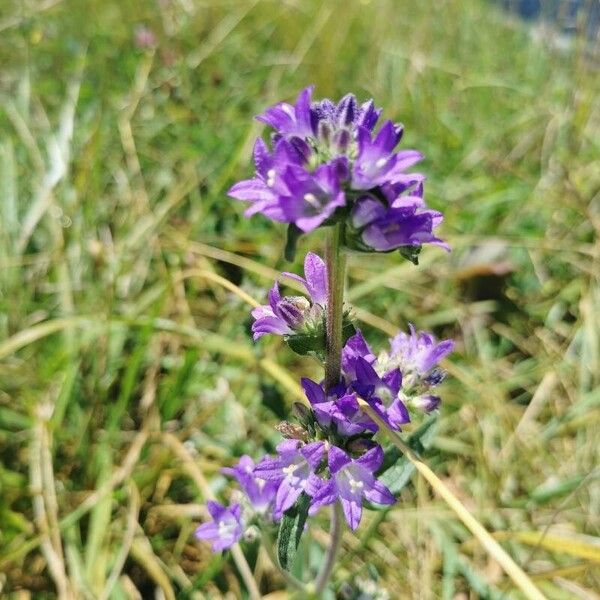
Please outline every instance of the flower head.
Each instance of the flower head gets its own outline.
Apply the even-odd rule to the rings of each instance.
[[[213,552],[218,552],[227,549],[236,543],[243,536],[243,524],[241,516],[241,508],[239,504],[233,504],[227,508],[217,502],[211,501],[207,501],[207,508],[213,520],[212,522],[206,523],[201,525],[196,529],[195,534],[197,538],[211,542]]]
[[[409,258],[425,243],[448,247],[432,233],[442,220],[441,214],[426,207],[423,200],[423,174],[406,172],[424,157],[416,150],[397,150],[404,127],[387,120],[376,130],[381,113],[372,100],[359,104],[354,94],[347,94],[337,104],[330,99],[312,100],[313,86],[302,90],[294,104],[281,102],[267,109],[257,119],[274,129],[272,152],[262,140],[258,140],[254,148],[255,176],[234,185],[229,192],[232,197],[252,203],[246,215],[260,213],[272,220],[287,223],[304,233],[344,220],[349,223],[345,242],[351,249],[383,252],[411,247]]]
[[[361,519],[363,498],[370,502],[385,505],[393,504],[396,500],[392,493],[381,483],[376,478],[374,473],[380,468],[383,461],[383,451],[380,446],[376,446],[363,454],[360,458],[353,460],[346,452],[335,446],[330,446],[328,453],[328,464],[331,477],[314,496],[310,511],[314,512],[321,506],[340,500],[348,526],[353,530],[357,528]]]

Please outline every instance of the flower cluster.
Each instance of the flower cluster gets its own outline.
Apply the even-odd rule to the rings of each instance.
[[[424,175],[406,171],[424,157],[416,150],[395,151],[403,135],[403,126],[387,120],[375,131],[381,113],[372,100],[359,104],[353,94],[346,95],[337,104],[328,99],[312,101],[313,86],[301,91],[294,105],[283,102],[276,104],[256,118],[274,129],[270,148],[261,137],[254,143],[255,176],[234,185],[228,192],[232,198],[251,202],[246,215],[260,213],[274,221],[286,223],[303,233],[344,220],[345,224],[344,243],[354,250],[384,252],[402,248],[404,255],[414,259],[423,244],[428,243],[448,247],[432,233],[442,220],[441,213],[427,208],[423,198]]]
[[[304,277],[291,273],[282,273],[303,287],[307,295],[283,296],[277,281],[269,291],[268,303],[253,309],[252,331],[255,342],[267,334],[282,336],[292,350],[302,355],[312,355],[325,363],[326,380],[301,379],[305,402],[293,404],[296,422],[284,421],[276,429],[285,437],[276,447],[276,455],[267,455],[255,462],[248,456],[242,456],[237,465],[221,470],[238,482],[240,490],[232,494],[229,507],[211,501],[206,505],[212,520],[197,527],[196,537],[211,542],[214,552],[225,550],[258,529],[265,531],[279,523],[277,548],[280,567],[289,570],[307,519],[329,504],[342,507],[332,513],[337,532],[342,513],[352,531],[360,525],[364,506],[394,504],[395,497],[384,481],[393,488],[384,451],[376,435],[381,429],[399,431],[414,418],[414,411],[428,413],[437,409],[441,401],[435,389],[445,375],[438,364],[455,348],[453,340],[438,340],[430,333],[417,331],[413,326],[392,338],[387,349],[376,354],[353,323],[349,309],[343,305],[344,248],[368,252],[385,252],[397,249],[415,264],[422,245],[427,243],[448,247],[433,234],[443,215],[426,207],[423,199],[424,175],[408,171],[423,156],[415,150],[396,150],[402,136],[403,127],[387,120],[378,126],[381,111],[371,100],[360,105],[351,93],[336,103],[328,100],[312,101],[312,86],[301,92],[295,104],[279,103],[257,117],[273,129],[270,146],[259,138],[254,145],[255,176],[233,186],[228,193],[234,198],[250,202],[246,215],[260,213],[270,219],[288,224],[287,256],[293,254],[298,236],[324,226],[333,226],[328,243],[328,268],[318,255],[309,251],[304,260]],[[331,573],[341,537],[332,534],[332,542],[314,591],[321,593]]]
[[[313,354],[322,358],[326,344],[326,318],[328,283],[325,262],[315,253],[309,252],[304,261],[304,278],[292,273],[286,272],[281,274],[300,283],[305,288],[308,296],[282,296],[279,289],[279,283],[275,282],[268,295],[269,304],[259,306],[252,311],[253,322],[252,327],[254,341],[269,333],[283,336],[291,349],[300,354]],[[344,341],[355,333],[355,328],[351,320],[349,311],[344,311],[342,324]]]
[[[304,264],[304,278],[292,273],[283,274],[301,283],[309,294],[309,300],[302,296],[281,297],[277,281],[269,292],[269,305],[260,306],[252,311],[252,315],[255,320],[252,326],[254,341],[268,333],[273,333],[286,336],[293,335],[299,332],[322,331],[325,317],[327,298],[327,274],[325,265],[322,259],[314,253],[307,253]]]
[[[388,426],[396,430],[410,421],[410,409],[415,408],[430,412],[438,407],[440,399],[431,391],[444,378],[438,362],[453,350],[453,340],[437,341],[430,333],[418,332],[411,326],[409,334],[400,333],[390,340],[390,349],[375,355],[360,331],[348,339],[342,351],[342,376],[339,384],[328,389],[322,384],[304,377],[301,382],[309,407],[301,403],[294,406],[299,425],[287,424],[279,429],[289,438],[278,444],[276,457],[265,457],[256,464],[247,456],[242,457],[238,465],[222,471],[236,478],[245,496],[244,501],[211,513],[215,522],[200,526],[197,532],[198,537],[212,540],[215,551],[231,545],[241,538],[244,531],[256,518],[276,523],[298,500],[303,492],[310,497],[310,514],[315,514],[320,507],[339,501],[349,527],[356,530],[361,520],[363,500],[384,505],[395,502],[392,493],[376,478],[384,457],[382,447],[372,440],[379,427],[361,407],[361,400],[366,401]],[[266,316],[267,306],[255,310],[255,327],[255,339],[266,333],[288,335],[292,325],[282,317],[288,313],[280,307],[286,299],[271,292],[270,314]],[[306,300],[307,314],[314,310],[325,297],[321,295],[327,280],[324,265],[317,255],[307,257],[304,282],[313,304]]]

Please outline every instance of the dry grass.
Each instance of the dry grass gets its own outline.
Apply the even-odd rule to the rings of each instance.
[[[293,96],[305,83],[316,83],[319,95],[338,96],[350,90],[385,107],[386,114],[406,123],[406,147],[417,146],[427,155],[428,203],[446,213],[443,231],[454,253],[425,250],[419,269],[394,257],[350,257],[348,295],[367,335],[375,344],[409,321],[459,339],[459,349],[450,360],[438,432],[424,459],[448,490],[487,529],[548,598],[593,598],[600,587],[600,475],[597,437],[600,399],[600,88],[593,48],[574,37],[568,51],[532,39],[525,27],[481,2],[401,3],[394,0],[305,2],[168,0],[156,2],[8,2],[0,14],[0,416],[0,592],[8,598],[208,598],[248,596],[234,561],[210,553],[190,537],[209,492],[225,498],[229,492],[218,469],[245,452],[255,455],[272,448],[279,438],[272,426],[289,410],[300,375],[317,374],[315,364],[293,356],[275,341],[251,345],[246,302],[259,301],[282,263],[283,232],[265,221],[242,219],[240,206],[224,197],[230,182],[247,174],[251,142],[260,129],[250,118],[272,100]],[[355,577],[377,578],[394,598],[521,598],[513,581],[418,473],[391,511],[370,513],[358,535],[344,535],[344,554],[334,579],[336,587]],[[275,594],[285,583],[252,544],[245,552],[261,592]],[[312,532],[305,558],[308,570],[319,563],[328,540],[325,517]],[[155,32],[156,47],[140,50],[133,41],[142,24]],[[320,245],[316,237],[306,238],[301,251]]]

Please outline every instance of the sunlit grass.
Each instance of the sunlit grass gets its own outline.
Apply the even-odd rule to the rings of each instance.
[[[167,441],[178,440],[214,494],[226,491],[218,468],[241,454],[271,450],[280,437],[272,427],[289,412],[297,376],[317,374],[317,365],[294,356],[275,341],[253,345],[248,332],[248,296],[260,302],[282,262],[283,230],[259,218],[249,221],[225,193],[232,180],[248,175],[252,140],[261,130],[251,117],[271,101],[293,97],[305,84],[316,83],[318,95],[374,97],[389,116],[406,124],[404,145],[424,151],[428,202],[447,216],[442,229],[454,252],[426,249],[418,269],[396,257],[350,256],[348,293],[369,339],[382,339],[409,321],[460,341],[450,360],[438,433],[425,459],[444,483],[497,539],[549,598],[585,597],[600,586],[598,571],[600,349],[599,292],[600,83],[592,49],[576,39],[566,52],[532,40],[525,26],[481,2],[408,3],[395,1],[83,2],[65,1],[8,4],[0,10],[0,566],[2,595],[26,589],[33,598],[52,597],[59,588],[90,598],[152,597],[158,587],[166,598],[243,592],[234,563],[212,555],[190,537],[205,500],[193,475]],[[334,575],[338,584],[372,565],[393,598],[518,597],[512,583],[423,479],[416,475],[391,512],[372,514],[362,533],[344,536],[344,550],[354,554]],[[264,593],[284,587],[266,558],[252,550],[247,556]],[[143,24],[155,32],[156,49],[135,48],[135,29]],[[308,563],[317,565],[328,535],[317,527]],[[303,251],[319,243],[314,237],[301,241]]]

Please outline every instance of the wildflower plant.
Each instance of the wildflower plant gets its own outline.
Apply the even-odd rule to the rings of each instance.
[[[215,553],[233,547],[247,532],[260,530],[267,547],[277,529],[276,560],[287,581],[317,598],[328,585],[339,550],[343,528],[358,529],[365,509],[392,505],[402,484],[394,480],[396,454],[385,452],[376,435],[382,426],[399,432],[420,413],[432,413],[441,403],[436,390],[444,375],[438,363],[453,350],[453,340],[436,340],[432,334],[411,328],[391,338],[389,348],[376,353],[353,323],[350,308],[343,303],[346,252],[397,252],[415,264],[425,243],[449,249],[434,233],[443,216],[424,204],[424,175],[410,169],[424,157],[414,149],[397,150],[404,128],[388,120],[379,124],[382,111],[370,100],[361,104],[350,93],[337,102],[312,99],[312,86],[302,91],[294,104],[278,103],[256,117],[273,130],[268,144],[260,137],[254,145],[255,176],[235,184],[229,191],[230,197],[250,203],[245,215],[260,214],[287,227],[286,258],[294,258],[298,237],[323,227],[326,242],[325,260],[310,251],[304,259],[304,276],[284,273],[304,286],[305,296],[283,296],[277,281],[268,293],[268,303],[252,310],[254,340],[258,342],[264,335],[281,335],[294,352],[315,357],[324,364],[323,380],[301,379],[306,403],[296,403],[290,419],[277,427],[284,437],[273,455],[255,460],[243,455],[236,466],[222,470],[238,482],[240,489],[228,508],[212,501],[207,507],[212,520],[197,527],[196,537],[210,542]],[[301,582],[289,574],[308,519],[331,505],[331,540],[320,572],[312,583]],[[427,423],[411,435],[417,440],[427,429]]]

